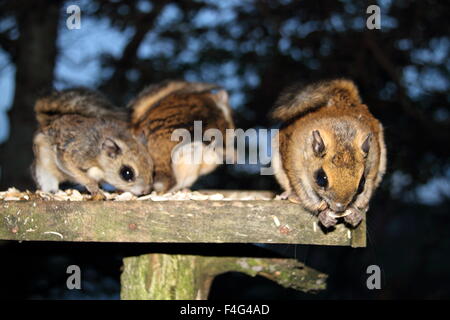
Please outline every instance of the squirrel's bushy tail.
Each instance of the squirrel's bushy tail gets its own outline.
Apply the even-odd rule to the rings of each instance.
[[[127,113],[115,107],[101,94],[95,91],[83,88],[77,88],[60,91],[54,91],[48,95],[40,98],[36,101],[34,109],[36,113],[37,120],[41,126],[47,125],[54,117],[69,114],[75,114],[90,117],[100,117],[102,118],[109,117],[121,120],[126,120],[127,116]]]
[[[170,80],[151,85],[146,88],[134,99],[127,105],[132,111],[132,121],[137,121],[143,117],[149,109],[151,109],[155,104],[173,93],[192,93],[208,91],[221,88],[219,86],[214,84],[198,82],[188,82],[180,80]]]
[[[362,102],[361,101],[358,90],[353,81],[346,79],[333,79],[335,80],[323,81],[312,84],[302,88],[298,86],[289,87],[284,93],[282,93],[276,103],[275,109],[271,114],[271,119],[282,121],[286,121],[306,112],[325,106],[330,103],[337,103],[346,105],[359,104]]]

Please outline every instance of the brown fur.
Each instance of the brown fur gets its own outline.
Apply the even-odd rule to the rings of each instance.
[[[135,134],[144,136],[147,140],[147,146],[155,165],[154,189],[161,192],[172,191],[191,186],[200,175],[205,174],[213,170],[218,165],[203,163],[198,165],[187,162],[183,162],[175,164],[172,160],[172,154],[181,141],[171,141],[172,133],[177,129],[185,129],[189,131],[193,141],[194,137],[194,121],[202,121],[202,128],[203,132],[209,129],[218,129],[225,137],[225,129],[234,127],[231,117],[231,111],[228,105],[228,98],[226,92],[222,90],[216,93],[212,93],[204,90],[205,86],[201,86],[201,91],[196,93],[196,83],[193,88],[187,83],[183,83],[183,90],[176,90],[172,92],[164,91],[164,95],[157,92],[150,93],[148,98],[143,93],[138,101],[137,110],[132,104],[132,125]],[[203,153],[208,152],[208,145],[201,142],[197,147],[202,148]],[[150,102],[147,108],[143,107],[142,101]],[[153,95],[159,98],[158,102],[154,103],[157,99]],[[216,85],[207,85],[211,88]]]
[[[287,121],[278,134],[279,152],[274,158],[276,177],[286,192],[295,194],[304,207],[315,213],[326,210],[333,212],[342,212],[349,210],[356,212],[345,217],[346,221],[354,225],[360,222],[361,212],[367,211],[370,198],[374,190],[379,184],[385,171],[386,157],[382,126],[371,114],[366,105],[362,104],[356,87],[351,81],[340,79],[327,82],[322,82],[307,87],[301,91],[290,93],[291,99],[274,111],[275,118]],[[315,174],[321,167],[327,175],[328,184],[326,188],[319,187],[315,180]],[[324,144],[324,150],[318,154],[314,152],[314,131],[318,132]],[[362,192],[357,194],[358,188],[364,172],[365,184]],[[364,152],[362,147],[367,138],[369,147],[368,154]],[[326,222],[333,225],[336,221]],[[330,217],[329,213],[321,216]]]
[[[177,92],[182,92],[186,93],[207,91],[220,88],[216,85],[207,83],[188,82],[182,81],[170,80],[151,85],[146,88],[134,99],[129,103],[129,107],[133,109],[132,116],[132,122],[138,122],[140,118],[145,118],[145,115],[155,104],[171,94]]]
[[[36,116],[39,124],[42,126],[48,125],[54,118],[60,115],[74,114],[81,115],[88,117],[92,117],[113,118],[125,121],[127,120],[127,112],[114,106],[99,92],[84,88],[74,88],[61,91],[62,92],[55,91],[48,95],[40,98],[36,101],[35,108]]]
[[[276,109],[272,112],[271,117],[276,120],[283,121],[291,120],[295,117],[300,115],[303,113],[312,111],[314,109],[319,108],[329,103],[339,103],[348,105],[353,104],[361,104],[361,100],[359,94],[358,89],[352,81],[345,79],[334,79],[336,80],[318,82],[302,88],[296,85],[289,88],[281,94],[276,103]]]
[[[90,92],[69,90],[58,93],[54,93],[49,97],[44,97],[37,102],[35,108],[39,122],[39,128],[34,137],[34,145],[35,161],[33,165],[33,174],[38,187],[47,192],[56,192],[60,182],[69,181],[82,184],[94,195],[102,197],[98,186],[99,182],[106,182],[121,190],[128,191],[138,194],[149,192],[152,181],[152,162],[144,146],[135,139],[129,131],[127,122],[115,118],[114,112],[104,109],[105,105],[102,100],[90,99],[97,96]],[[121,177],[120,172],[124,165],[133,169],[136,178],[132,181],[126,181]]]

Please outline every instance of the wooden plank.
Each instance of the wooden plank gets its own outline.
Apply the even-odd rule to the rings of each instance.
[[[89,241],[126,242],[205,242],[284,243],[342,245],[351,245],[355,237],[342,225],[332,232],[325,233],[319,228],[314,226],[315,219],[299,209],[297,205],[278,201],[190,201],[140,202],[136,201],[122,202],[9,202],[2,205],[1,215],[4,222],[0,227],[0,239],[25,240]],[[359,242],[352,246],[358,246]]]
[[[275,200],[241,201],[120,201],[84,201],[76,202],[32,200],[28,201],[0,201],[0,240],[41,241],[117,242],[200,243],[272,243],[330,245],[361,247],[366,246],[365,219],[358,228],[351,230],[341,224],[329,232],[325,232],[317,225],[317,219],[302,209],[299,205],[284,201]]]

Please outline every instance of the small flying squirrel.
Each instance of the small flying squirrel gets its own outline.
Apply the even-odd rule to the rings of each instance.
[[[207,174],[214,170],[222,161],[227,148],[223,148],[223,140],[217,139],[217,134],[208,135],[209,129],[220,131],[221,136],[225,137],[227,128],[234,128],[231,109],[229,105],[227,92],[214,84],[171,80],[152,85],[143,90],[128,106],[131,110],[131,123],[133,131],[136,136],[143,136],[147,141],[147,148],[154,162],[154,179],[153,189],[158,192],[171,192],[190,187],[196,181],[199,176]],[[184,130],[190,137],[187,143],[180,144],[179,139],[173,139],[173,134],[176,129]],[[194,121],[201,121],[203,141],[195,141]],[[200,161],[194,161],[192,156],[196,151]]]
[[[283,123],[273,142],[274,151],[273,164],[276,178],[285,191],[282,196],[302,205],[307,210],[317,215],[322,225],[327,228],[334,226],[339,218],[343,217],[346,223],[355,226],[359,224],[368,208],[373,193],[382,180],[386,166],[386,151],[381,123],[370,113],[368,107],[362,103],[357,87],[352,81],[345,79],[338,79],[311,84],[301,89],[297,87],[290,88],[279,97],[271,117]]]
[[[34,137],[33,149],[35,156],[35,160],[32,166],[32,172],[38,188],[46,192],[57,192],[60,182],[72,182],[84,185],[92,195],[92,199],[97,200],[104,199],[104,195],[99,187],[99,183],[105,182],[122,191],[129,191],[136,195],[147,194],[151,189],[153,163],[143,143],[131,134],[127,120],[127,113],[111,105],[108,100],[99,93],[88,89],[76,88],[52,93],[37,100],[35,110],[38,123],[38,129]]]

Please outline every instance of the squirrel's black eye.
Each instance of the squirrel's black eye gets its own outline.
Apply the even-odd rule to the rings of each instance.
[[[132,168],[128,166],[122,166],[122,168],[120,170],[120,175],[122,178],[124,180],[128,182],[133,181],[135,176]]]
[[[326,188],[328,185],[328,179],[326,174],[322,168],[318,170],[317,169],[315,176],[315,178],[317,185],[323,188]]]
[[[357,194],[359,194],[363,192],[365,183],[365,179],[364,174],[361,178],[360,182],[358,187]]]

